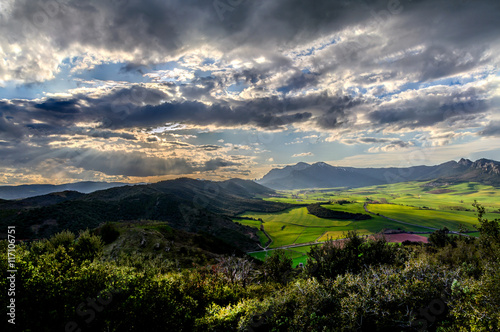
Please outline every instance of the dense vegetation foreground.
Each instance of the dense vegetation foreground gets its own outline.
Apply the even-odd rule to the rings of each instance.
[[[432,234],[428,245],[405,243],[401,246],[387,243],[384,239],[368,240],[351,231],[344,241],[328,241],[322,246],[314,247],[309,254],[310,259],[304,269],[293,269],[291,260],[278,250],[263,264],[243,256],[218,256],[212,263],[194,264],[190,267],[180,267],[175,259],[166,260],[160,255],[146,255],[131,252],[112,256],[104,253],[105,246],[116,241],[117,233],[110,224],[100,230],[81,232],[78,237],[67,231],[54,235],[50,239],[18,245],[16,249],[16,331],[295,331],[500,331],[500,228],[498,219],[490,221],[484,218],[484,209],[477,204],[480,237],[450,236],[445,228]],[[7,241],[1,241],[2,270],[7,271]],[[8,279],[0,280],[2,304],[7,302]]]

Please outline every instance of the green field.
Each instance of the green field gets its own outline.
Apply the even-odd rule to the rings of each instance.
[[[416,181],[349,189],[340,188],[336,188],[316,190],[301,190],[281,191],[277,192],[284,198],[275,198],[277,197],[265,198],[268,200],[285,202],[295,204],[308,204],[323,201],[344,199],[362,202],[367,199],[385,199],[389,202],[420,207],[426,206],[432,208],[439,209],[445,206],[460,206],[467,209],[472,209],[472,203],[476,200],[486,207],[488,211],[498,211],[500,208],[500,192],[498,188],[477,183],[464,183],[446,186],[436,187],[426,186],[431,181],[420,182]],[[442,189],[451,191],[447,193],[437,194],[431,192]]]
[[[245,212],[239,216],[256,220],[234,219],[242,224],[261,229],[261,224],[272,239],[269,248],[278,248],[295,244],[308,243],[320,243],[330,238],[334,239],[341,238],[350,230],[357,230],[360,235],[374,234],[386,229],[399,229],[411,232],[432,232],[432,228],[438,229],[445,227],[453,231],[459,231],[461,227],[471,231],[478,222],[472,205],[475,199],[486,208],[488,218],[495,219],[500,211],[500,189],[476,183],[464,183],[438,187],[429,182],[414,182],[410,182],[350,189],[342,188],[278,191],[279,197],[263,198],[268,200],[300,205],[277,213]],[[306,207],[301,205],[319,202],[326,202],[321,206],[330,209],[353,213],[366,213],[364,206],[365,202],[369,211],[379,215],[372,215],[372,219],[362,221],[325,219],[309,214]],[[308,247],[300,247],[286,248],[287,252],[297,265],[299,261],[305,262]],[[252,256],[262,259],[271,251],[253,254]],[[343,200],[348,200],[349,204],[337,204]],[[398,221],[389,220],[383,217],[388,217]],[[421,235],[429,237],[430,233]],[[476,237],[478,233],[470,233]]]
[[[307,255],[310,249],[313,245],[308,245],[306,246],[294,247],[285,249],[285,254],[292,259],[294,269],[299,263],[303,263],[305,265],[308,257]],[[268,257],[272,254],[274,250],[272,249],[270,250],[252,253],[248,254],[251,256],[264,261]]]
[[[368,209],[372,212],[376,213],[405,222],[435,228],[441,228],[446,227],[450,230],[457,232],[462,224],[467,230],[473,230],[475,225],[477,224],[477,216],[475,216],[474,212],[456,211],[450,211],[430,210],[414,207],[391,204],[369,204]]]
[[[262,219],[265,231],[269,234],[273,241],[270,247],[273,248],[294,244],[313,242],[322,236],[326,232],[333,230],[343,232],[357,227],[352,225],[352,221],[323,219],[307,213],[307,207],[298,207],[275,213],[270,213],[252,212],[246,213],[240,216],[249,218]]]
[[[371,234],[379,232],[384,229],[401,229],[407,231],[430,231],[419,226],[405,225],[383,218],[379,216],[375,216],[371,219],[358,221],[350,220],[343,220],[325,219],[317,217],[308,213],[306,207],[298,207],[275,213],[248,212],[241,215],[242,217],[262,219],[265,231],[269,234],[273,242],[271,243],[270,248],[276,248],[288,245],[306,243],[318,241],[325,241],[329,237],[334,239],[342,237],[344,233],[350,230],[356,230],[361,234]],[[325,208],[337,209],[348,212],[357,213],[364,212],[363,203],[355,203],[343,205],[324,205]],[[248,220],[244,221],[255,227],[260,227],[260,221]]]

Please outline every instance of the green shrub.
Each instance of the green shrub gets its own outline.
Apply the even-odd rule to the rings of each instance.
[[[262,270],[264,274],[264,278],[268,281],[280,283],[285,284],[290,280],[293,269],[293,262],[291,258],[287,257],[284,250],[274,250],[271,256],[267,258],[262,266]]]
[[[100,236],[105,244],[109,244],[113,242],[118,238],[120,234],[115,225],[109,222],[107,222],[101,227],[96,230],[96,234]]]
[[[88,260],[92,261],[92,260],[101,256],[103,252],[104,245],[100,237],[92,234],[87,230],[86,231],[80,232],[80,234],[74,245],[74,256],[76,259],[81,261]]]
[[[49,245],[54,249],[58,248],[60,246],[64,247],[67,250],[72,246],[75,240],[75,234],[67,230],[66,230],[59,233],[53,235],[49,240]]]
[[[449,230],[445,227],[441,229],[435,231],[429,236],[428,240],[430,244],[436,247],[441,248],[449,244],[453,246],[454,248],[456,245],[456,238],[452,236],[448,235],[449,234]]]
[[[332,278],[347,273],[359,273],[366,267],[378,264],[395,264],[393,263],[404,261],[406,254],[409,249],[403,249],[387,243],[384,237],[367,240],[362,237],[355,231],[349,231],[345,240],[338,241],[330,240],[326,241],[323,246],[316,246],[312,248],[309,253],[309,258],[306,267],[306,275],[321,279]]]
[[[483,247],[487,249],[494,247],[498,249],[498,245],[500,242],[500,219],[489,220],[483,217],[485,213],[485,208],[476,201],[475,200],[473,205],[476,209],[480,226],[476,227],[480,234],[480,242]]]

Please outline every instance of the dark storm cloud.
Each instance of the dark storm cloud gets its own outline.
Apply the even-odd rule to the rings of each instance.
[[[316,85],[324,74],[346,69],[367,72],[356,81],[362,83],[382,82],[410,74],[420,81],[427,81],[471,70],[490,61],[489,46],[497,37],[500,31],[497,21],[500,5],[498,1],[468,1],[453,5],[448,1],[316,1],[312,4],[306,1],[292,0],[232,2],[234,8],[223,12],[223,21],[212,1],[140,1],[136,0],[103,2],[97,1],[82,1],[54,2],[53,6],[20,0],[14,2],[13,14],[0,24],[0,29],[8,29],[12,40],[44,35],[58,50],[69,49],[76,45],[91,46],[110,51],[137,52],[139,61],[123,66],[124,71],[139,70],[159,54],[174,54],[179,50],[208,43],[220,51],[231,50],[244,56],[264,54],[271,64],[255,66],[232,74],[236,83],[241,79],[248,84],[256,84],[283,70],[295,70],[295,74],[283,80],[275,89],[285,93],[297,91]],[[213,90],[226,84],[220,77],[196,77],[192,82],[178,86],[185,101],[173,100],[163,92],[138,86],[119,90],[97,99],[80,96],[67,100],[51,98],[38,103],[0,105],[7,115],[8,107],[25,110],[12,115],[17,123],[29,123],[31,118],[44,122],[48,126],[29,127],[31,131],[58,132],[57,127],[68,127],[79,121],[102,121],[104,128],[115,129],[136,126],[155,126],[170,120],[204,125],[213,124],[229,126],[254,125],[263,128],[276,128],[313,119],[322,129],[335,129],[352,123],[357,119],[353,109],[361,100],[343,100],[328,97],[328,108],[322,100],[315,100],[321,109],[314,112],[307,109],[315,106],[311,99],[296,97],[286,100],[263,98],[230,104],[218,100],[210,106],[195,101],[208,96]],[[426,105],[426,109],[408,104],[400,107],[376,109],[368,115],[373,124],[418,128],[454,118],[449,114],[462,113],[472,116],[486,110],[480,102],[448,102],[438,105]],[[274,51],[278,48],[292,48],[322,36],[357,25],[371,27],[372,36],[364,35],[355,40],[345,40],[311,60],[312,72],[303,72],[293,67],[289,59]],[[2,132],[19,137],[23,131],[4,117],[0,125]],[[383,57],[417,47],[422,48],[401,58]],[[381,75],[370,73],[374,68],[386,68]],[[344,47],[350,42],[356,42],[356,47]],[[35,61],[35,57],[30,57],[24,62]],[[24,25],[37,27],[30,30]]]
[[[451,46],[438,45],[432,44],[419,54],[407,57],[401,60],[391,64],[391,66],[406,68],[406,72],[415,72],[418,76],[418,81],[429,81],[449,76],[458,74],[488,63],[491,59],[488,55],[489,48],[485,45],[474,47],[470,47],[466,49],[458,48],[455,45]]]
[[[71,127],[67,128],[54,126],[46,124],[38,123],[33,124],[28,124],[24,127],[28,130],[24,134],[28,134],[40,137],[40,136],[57,135],[72,135],[70,136],[79,135],[86,136],[96,138],[108,139],[113,138],[121,138],[127,140],[137,140],[137,137],[132,134],[128,133],[119,132],[115,132],[107,130],[89,129],[84,129],[75,127]]]
[[[4,109],[4,114],[12,116],[15,122],[24,123],[33,131],[39,134],[71,134],[71,127],[80,122],[102,122],[102,128],[109,131],[97,131],[86,133],[91,136],[106,138],[112,137],[133,138],[122,134],[111,134],[110,130],[138,127],[150,127],[159,126],[169,122],[176,122],[200,125],[216,125],[237,127],[243,125],[250,125],[270,129],[276,129],[288,125],[303,122],[314,118],[313,111],[320,114],[317,124],[326,128],[333,128],[348,121],[348,109],[358,104],[349,97],[339,97],[323,94],[316,96],[285,98],[274,97],[235,102],[231,105],[227,103],[208,105],[195,101],[171,101],[156,105],[141,106],[142,103],[155,103],[166,97],[159,91],[140,90],[137,94],[132,93],[133,89],[123,89],[97,99],[79,95],[80,100],[60,100],[50,99],[46,102],[16,101],[9,103],[0,103],[0,111]],[[19,126],[12,125],[8,127],[4,126],[6,131],[19,134]],[[33,119],[43,124],[32,124]],[[79,130],[77,134],[86,134]]]
[[[38,109],[50,112],[63,113],[78,113],[78,100],[60,100],[52,98],[49,98],[42,103],[36,104],[33,106]]]
[[[0,101],[0,111],[3,115],[0,125],[0,129],[4,134],[20,138],[22,134],[47,135],[76,134],[104,138],[118,137],[131,140],[136,139],[133,135],[115,131],[134,127],[149,128],[163,125],[167,123],[181,123],[197,125],[212,125],[232,127],[247,125],[267,129],[279,129],[285,126],[311,121],[319,128],[330,130],[349,127],[356,123],[361,107],[369,106],[372,110],[365,114],[370,122],[369,127],[376,129],[391,127],[395,129],[408,128],[413,129],[437,125],[457,126],[472,125],[479,119],[484,117],[490,106],[484,95],[484,90],[473,88],[418,94],[391,104],[379,106],[361,97],[331,95],[327,93],[303,96],[255,98],[250,100],[230,101],[214,100],[211,105],[196,101],[179,101],[168,99],[167,95],[158,90],[134,87],[115,91],[97,98],[80,95],[68,100],[52,98],[39,102],[15,100],[8,102]],[[92,131],[79,129],[74,126],[81,122],[101,123],[100,128]]]
[[[478,132],[478,135],[483,136],[489,136],[500,137],[500,121],[491,121],[485,128]]]
[[[59,48],[68,48],[77,41],[82,45],[101,47],[110,50],[146,49],[157,46],[151,51],[160,50],[177,50],[182,45],[177,27],[182,23],[182,18],[188,16],[195,17],[200,16],[195,13],[180,15],[184,10],[180,9],[177,2],[151,1],[67,1],[50,1],[55,5],[51,6],[46,2],[34,3],[28,0],[17,0],[15,4],[13,15],[18,21],[25,20],[30,24],[30,28],[39,29],[41,33],[48,35]],[[24,28],[24,32],[21,28],[17,33],[27,32],[29,28]]]
[[[159,104],[163,101],[169,99],[168,95],[163,92],[159,90],[154,89],[150,89],[137,85],[127,88],[119,89],[114,92],[107,95],[101,98],[101,102],[111,102],[114,104],[119,105],[123,104],[128,105],[128,104],[141,105],[147,104],[148,105],[155,105]]]
[[[188,98],[189,100],[193,100],[199,99],[203,96],[208,96],[211,91],[215,88],[222,85],[220,81],[214,77],[201,77],[203,78],[198,78],[192,81],[188,84],[182,84],[179,88],[182,93],[183,97]]]
[[[197,147],[206,151],[215,151],[221,149],[222,147],[215,145],[200,145],[202,146]]]
[[[211,160],[205,162],[204,166],[199,170],[204,171],[209,171],[216,170],[222,167],[230,166],[234,166],[241,165],[240,163],[230,162],[232,161],[226,161],[220,158],[215,159]]]
[[[97,138],[103,138],[107,139],[115,137],[124,139],[129,140],[137,140],[137,139],[134,135],[127,133],[119,133],[110,131],[102,130],[91,130],[87,132],[81,132],[82,135],[86,135]]]
[[[224,126],[255,125],[264,128],[275,128],[280,126],[304,121],[311,117],[311,114],[306,112],[290,114],[276,114],[276,110],[267,108],[257,110],[250,105],[247,107],[237,107],[233,109],[226,105],[216,105],[208,106],[202,103],[186,101],[179,103],[166,103],[156,106],[146,106],[137,110],[128,116],[110,118],[106,119],[105,126],[109,128],[115,129],[135,127],[143,127],[160,125],[169,122],[177,122],[201,125],[209,125],[214,124]]]
[[[481,96],[481,92],[474,89],[469,89],[462,92],[460,91],[443,96],[421,96],[406,100],[402,102],[397,107],[389,107],[383,106],[378,109],[367,114],[367,117],[375,128],[393,127],[395,129],[400,129],[404,128],[413,129],[438,125],[445,126],[452,128],[459,125],[475,126],[477,121],[485,116],[486,112],[489,108],[488,101]],[[461,99],[466,99],[463,101],[458,101]]]
[[[255,69],[247,69],[243,70],[240,72],[236,72],[233,77],[236,82],[237,82],[241,79],[248,83],[254,84],[270,76],[270,72],[268,71],[264,71],[257,69],[253,68]]]
[[[286,81],[284,86],[279,87],[277,90],[281,92],[288,92],[302,89],[308,86],[311,86],[318,82],[318,74],[306,73],[299,72],[294,75]]]
[[[120,72],[126,73],[133,72],[137,72],[141,74],[143,74],[145,69],[147,69],[147,67],[145,65],[132,63],[128,63],[126,64],[120,68]]]
[[[12,124],[12,119],[10,119],[6,118],[0,111],[0,139],[8,139],[6,140],[15,139],[19,139],[23,137],[24,135],[22,129],[18,126],[13,123]]]
[[[193,168],[189,165],[185,159],[175,158],[169,159],[165,159],[154,157],[148,157],[144,154],[139,152],[127,153],[113,151],[109,152],[104,152],[92,150],[83,150],[77,157],[68,161],[75,166],[90,170],[98,171],[108,175],[115,175],[136,176],[141,177],[174,174],[185,174],[193,172]]]
[[[365,137],[359,137],[361,138],[353,139],[346,139],[342,140],[343,143],[348,144],[356,144],[358,143],[365,144],[390,143],[391,145],[406,146],[408,145],[408,143],[398,139],[388,138]]]
[[[4,146],[0,145],[0,154],[2,157],[0,160],[0,166],[10,167],[12,164],[21,167],[34,168],[42,164],[47,161],[56,161],[63,164],[67,167],[72,167],[101,172],[107,175],[114,175],[135,176],[139,177],[169,175],[190,174],[200,171],[216,170],[228,166],[234,166],[240,164],[230,161],[226,161],[220,158],[212,159],[205,162],[200,165],[196,165],[183,158],[169,158],[167,159],[148,156],[144,153],[140,152],[100,151],[93,149],[87,149],[55,148],[45,145],[35,147],[21,143],[8,146]]]
[[[352,108],[359,105],[363,103],[361,99],[354,99],[348,96],[338,97],[340,98],[333,99],[329,102],[330,108],[323,114],[319,116],[316,121],[318,126],[324,129],[334,129],[346,126],[350,123],[352,124],[356,121],[356,117],[354,112],[350,112]]]
[[[56,98],[49,98],[42,101],[18,100],[4,101],[0,100],[0,127],[0,131],[9,136],[19,138],[24,135],[33,134],[38,136],[43,135],[85,135],[93,137],[106,138],[117,137],[132,140],[136,139],[133,135],[125,133],[118,133],[107,130],[87,130],[75,127],[80,122],[88,122],[103,121],[107,123],[111,123],[127,116],[145,105],[156,105],[168,98],[166,94],[158,90],[135,86],[130,88],[121,89],[96,99],[83,95],[77,95],[72,99]]]
[[[28,0],[18,0],[13,2],[12,14],[5,16],[0,24],[0,31],[12,43],[26,44],[26,53],[15,66],[0,68],[18,78],[29,80],[30,71],[36,82],[37,71],[54,70],[53,64],[45,61],[50,52],[37,57],[37,49],[28,45],[42,39],[45,47],[51,46],[55,52],[88,47],[101,50],[124,52],[133,54],[135,59],[123,70],[135,70],[142,65],[161,62],[162,56],[175,56],[185,51],[196,49],[202,45],[209,45],[224,53],[233,51],[239,54],[251,56],[264,52],[273,53],[278,49],[291,48],[323,36],[341,32],[355,26],[366,26],[370,32],[384,31],[386,39],[360,40],[359,47],[349,47],[343,59],[347,63],[356,58],[359,66],[370,66],[374,58],[423,44],[428,47],[423,53],[411,60],[390,64],[400,68],[410,65],[407,70],[421,71],[422,80],[434,78],[468,69],[487,60],[486,53],[488,45],[496,41],[500,31],[498,20],[500,5],[499,1],[463,1],[459,3],[443,0],[407,1],[403,0],[343,1],[320,0],[312,2],[300,0],[252,1],[150,0],[104,1],[81,0],[33,2]],[[223,14],[213,5],[218,2],[225,3]],[[53,53],[54,61],[59,61]]]

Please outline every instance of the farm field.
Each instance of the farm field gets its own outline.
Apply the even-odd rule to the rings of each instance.
[[[376,213],[405,222],[411,223],[434,228],[441,228],[446,227],[450,230],[455,231],[460,231],[460,225],[462,225],[468,230],[473,230],[475,225],[477,224],[477,218],[473,212],[459,211],[445,211],[421,209],[417,207],[397,205],[395,204],[368,204],[369,211]]]
[[[345,188],[313,189],[306,189],[286,191],[277,191],[283,197],[277,197],[265,198],[268,200],[284,202],[295,204],[311,204],[319,201],[340,200],[344,199],[362,202],[369,200],[388,200],[386,202],[407,205],[411,205],[419,207],[429,207],[435,209],[458,207],[472,210],[472,203],[476,200],[482,204],[489,211],[491,212],[500,210],[500,190],[492,186],[483,185],[478,183],[463,183],[445,186],[434,186],[431,181],[421,182],[413,181],[409,182],[349,189]]]
[[[346,232],[350,230],[357,230],[362,234],[369,234],[376,233],[385,228],[394,229],[401,229],[407,231],[430,231],[422,227],[400,224],[375,215],[372,219],[359,221],[347,220],[323,219],[309,214],[306,207],[298,207],[275,213],[248,212],[241,215],[241,217],[254,218],[257,223],[260,218],[263,222],[265,231],[269,234],[273,241],[269,248],[276,248],[288,245],[306,243],[325,240],[329,237],[334,238],[339,238]],[[341,207],[343,211],[351,212],[354,211],[359,212],[364,211],[362,205],[357,204],[353,204],[353,210],[349,210],[346,206]],[[333,209],[338,205],[332,206],[324,206]],[[259,227],[253,223],[247,223]]]
[[[272,239],[269,249],[278,248],[289,245],[314,242],[320,243],[330,238],[335,239],[342,238],[348,230],[357,230],[360,235],[374,234],[387,229],[415,232],[427,238],[433,230],[446,227],[452,231],[459,231],[461,226],[470,231],[478,224],[472,203],[476,200],[486,208],[488,218],[494,219],[500,211],[500,192],[497,188],[476,183],[464,183],[439,187],[431,182],[410,182],[350,189],[346,188],[309,189],[278,191],[279,197],[264,198],[268,200],[300,205],[277,213],[245,212],[240,216],[254,220],[237,220],[243,224],[260,228],[261,224]],[[312,204],[325,201],[321,206],[328,209],[353,213],[367,213],[364,208],[365,203],[373,218],[361,221],[326,219],[309,214],[304,204]],[[296,253],[306,254],[310,247],[301,247],[285,248],[295,264],[307,258]],[[265,258],[271,251],[251,255],[260,259]],[[470,236],[478,236],[478,232],[472,232]],[[397,220],[389,220],[383,216]]]

